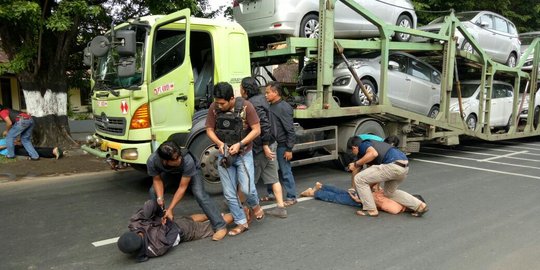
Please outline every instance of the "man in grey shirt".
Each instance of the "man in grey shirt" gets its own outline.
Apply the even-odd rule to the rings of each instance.
[[[189,185],[191,184],[192,193],[205,214],[207,215],[215,232],[212,239],[216,241],[220,240],[227,234],[226,224],[217,206],[204,189],[203,182],[198,170],[197,164],[195,158],[187,151],[182,151],[178,145],[173,141],[166,141],[151,155],[147,161],[147,174],[153,178],[153,184],[149,191],[151,198],[156,200],[161,208],[165,208],[163,196],[164,192],[164,181],[168,183],[179,181],[179,185],[177,190],[174,195],[172,200],[165,212],[164,218],[174,220],[174,214],[173,210],[183,197]]]

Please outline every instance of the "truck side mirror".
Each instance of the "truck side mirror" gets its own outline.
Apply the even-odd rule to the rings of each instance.
[[[134,57],[123,57],[119,59],[119,62],[117,68],[119,78],[120,77],[129,77],[135,75],[136,71],[136,62]]]
[[[136,35],[135,31],[131,30],[120,30],[115,33],[115,44],[117,44],[117,48],[116,46],[117,51],[120,56],[134,56],[136,53],[136,42],[135,35]]]
[[[97,36],[91,41],[90,46],[90,51],[94,56],[99,57],[106,55],[110,47],[110,43],[108,39],[104,36]]]
[[[90,51],[90,47],[88,45],[83,51],[83,64],[86,66],[90,67],[91,65],[92,59],[92,55]]]

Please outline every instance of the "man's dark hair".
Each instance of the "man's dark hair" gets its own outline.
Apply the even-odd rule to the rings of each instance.
[[[163,160],[174,160],[179,156],[181,155],[181,151],[179,146],[173,141],[169,140],[170,141],[166,141],[159,146],[157,150],[157,153],[159,157]]]
[[[354,146],[359,146],[363,141],[360,137],[356,136],[353,136],[349,138],[347,142],[347,149],[351,149]]]
[[[395,136],[396,135],[391,135],[384,139],[384,142],[396,147],[398,147],[400,143],[400,141],[399,137]]]
[[[228,101],[232,99],[234,96],[234,92],[231,84],[230,84],[226,82],[218,82],[214,87],[214,88],[213,92],[214,98],[220,98],[224,99]]]
[[[282,86],[279,82],[275,81],[269,81],[266,86],[271,88],[277,92],[279,96],[282,96],[283,93]]]
[[[258,82],[254,78],[250,77],[246,77],[242,79],[241,84],[241,85],[245,91],[248,97],[249,98],[250,98],[260,93]]]
[[[130,231],[123,234],[122,234],[118,240],[117,245],[120,250],[124,253],[129,254],[134,254],[139,252],[143,245],[143,240],[137,233],[133,232]]]

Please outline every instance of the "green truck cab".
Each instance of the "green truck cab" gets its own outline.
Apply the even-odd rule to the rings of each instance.
[[[92,105],[95,122],[95,134],[82,149],[97,156],[127,163],[136,168],[144,170],[147,159],[160,143],[170,138],[200,154],[215,151],[205,133],[204,121],[208,106],[212,101],[211,93],[215,83],[223,81],[231,83],[237,92],[241,79],[250,75],[250,64],[248,38],[244,28],[233,22],[190,17],[189,10],[185,9],[165,16],[154,16],[142,17],[117,26],[105,36],[96,37],[89,46],[93,88]],[[209,182],[207,188],[217,191],[221,188],[219,182],[212,184],[212,180],[217,180],[217,170],[202,171]],[[205,162],[215,162],[209,158],[200,157]]]

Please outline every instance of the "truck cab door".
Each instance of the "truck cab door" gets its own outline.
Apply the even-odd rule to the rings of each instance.
[[[156,26],[152,28],[149,38],[151,45],[146,60],[149,67],[147,76],[150,80],[148,91],[152,129],[152,133],[155,142],[164,142],[172,133],[187,133],[191,128],[194,109],[193,72],[189,54],[190,26],[190,11],[186,9],[168,15],[156,20]]]

